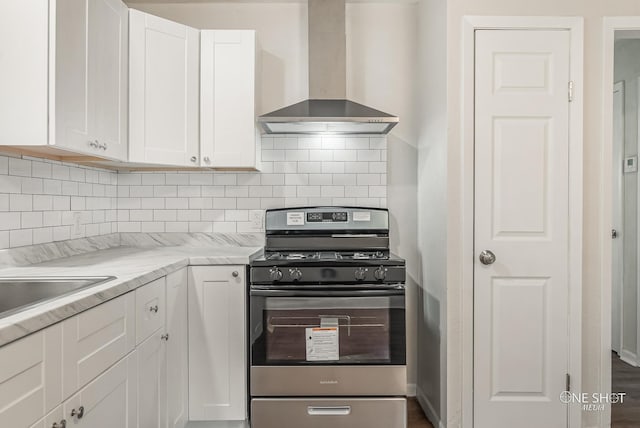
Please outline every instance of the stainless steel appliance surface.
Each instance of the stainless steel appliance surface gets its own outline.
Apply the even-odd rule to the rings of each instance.
[[[293,427],[333,427],[405,428],[406,401],[405,261],[389,251],[389,218],[387,209],[354,207],[306,207],[268,210],[265,219],[265,253],[251,262],[249,295],[250,309],[249,323],[251,418],[252,428]]]

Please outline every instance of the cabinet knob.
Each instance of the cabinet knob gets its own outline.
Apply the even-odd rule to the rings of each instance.
[[[207,155],[205,158],[204,156],[204,160],[206,163],[210,163],[210,159]]]
[[[55,422],[53,423],[52,428],[65,428],[66,426],[66,420],[62,419],[59,423]]]
[[[75,408],[71,410],[71,412],[70,414],[72,417],[77,416],[78,419],[82,419],[84,415],[84,407],[82,406],[80,406],[77,411]]]
[[[107,143],[105,143],[102,145],[102,149],[106,151],[107,149]]]
[[[152,306],[149,308],[150,312],[152,312],[157,313],[159,309],[158,306],[159,305],[154,305],[156,306]]]
[[[161,336],[161,340],[168,341],[169,339],[169,334],[167,333],[162,335]]]
[[[197,157],[196,156],[192,156],[190,160],[192,161],[190,162],[195,162],[197,161]]]
[[[88,145],[93,148],[97,148],[97,143],[94,141],[90,141],[89,140]]]
[[[239,276],[239,272],[237,271],[233,271],[232,274],[233,277],[237,277]]]

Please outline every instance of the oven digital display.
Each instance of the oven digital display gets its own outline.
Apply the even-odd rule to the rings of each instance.
[[[348,221],[348,216],[347,212],[307,212],[307,222],[344,222]]]

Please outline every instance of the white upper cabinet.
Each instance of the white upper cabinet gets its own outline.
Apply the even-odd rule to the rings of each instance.
[[[2,48],[0,64],[3,74],[0,85],[0,145],[25,146],[35,150],[48,146],[70,152],[119,160],[127,160],[127,114],[128,8],[119,0],[39,0],[24,2],[0,2],[0,41]]]
[[[182,166],[199,166],[199,108],[198,104],[199,90],[199,30],[135,10],[130,10],[130,91],[129,162]]]
[[[201,30],[201,69],[200,122],[202,167],[258,169],[258,160],[256,154],[259,135],[256,130],[255,119],[256,32],[252,30]]]

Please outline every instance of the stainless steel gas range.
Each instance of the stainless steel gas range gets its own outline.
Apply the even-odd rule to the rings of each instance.
[[[405,428],[406,422],[405,262],[389,252],[389,218],[387,209],[343,207],[268,209],[265,220],[266,240],[264,255],[252,261],[250,268],[250,384],[252,428]]]

